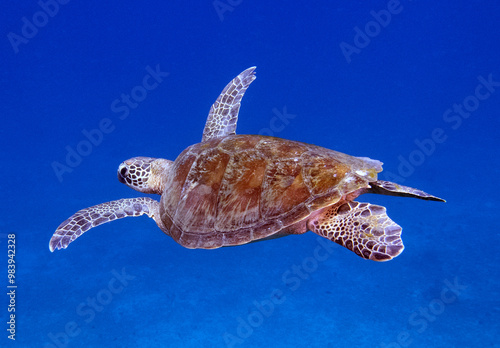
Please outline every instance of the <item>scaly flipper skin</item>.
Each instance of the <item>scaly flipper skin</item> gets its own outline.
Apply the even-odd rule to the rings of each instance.
[[[251,67],[242,72],[225,87],[211,108],[203,131],[202,142],[214,138],[235,134],[241,100],[248,87],[256,77],[254,71],[256,67]]]
[[[53,235],[49,243],[49,247],[52,252],[57,249],[65,248],[84,233],[90,229],[107,222],[126,217],[139,216],[146,214],[150,217],[155,219],[158,224],[159,208],[159,202],[147,197],[139,197],[141,198],[122,199],[97,205],[78,211],[60,225]]]
[[[386,209],[380,206],[366,203],[361,203],[352,201],[343,204],[339,207],[335,206],[326,210],[308,223],[308,228],[312,231],[345,247],[363,258],[378,261],[387,261],[397,256],[403,251],[404,247],[401,238],[402,228],[392,221],[386,214]]]
[[[417,189],[397,184],[389,181],[378,180],[370,183],[371,188],[366,193],[373,193],[387,195],[409,197],[417,198],[425,200],[437,201],[446,202],[445,200],[438,197],[433,196],[427,193]]]

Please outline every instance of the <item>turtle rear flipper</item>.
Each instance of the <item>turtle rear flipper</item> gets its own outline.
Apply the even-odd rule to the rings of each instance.
[[[371,188],[367,189],[366,193],[373,193],[385,195],[397,196],[412,197],[427,200],[446,202],[445,200],[435,196],[429,194],[423,191],[413,188],[394,183],[389,181],[378,180],[370,183]]]
[[[122,199],[97,205],[78,211],[62,223],[56,230],[49,243],[49,248],[52,252],[57,249],[65,248],[89,229],[114,220],[126,217],[135,216],[139,216],[146,214],[150,217],[154,218],[157,223],[161,220],[158,218],[159,202],[147,197],[139,197],[141,198]]]
[[[378,261],[387,261],[397,256],[403,251],[404,247],[401,237],[402,228],[391,220],[386,214],[386,209],[380,206],[367,203],[362,203],[351,201],[339,206],[334,206],[324,211],[311,221],[308,222],[308,228],[312,231],[321,236],[331,240],[347,248],[363,258]]]

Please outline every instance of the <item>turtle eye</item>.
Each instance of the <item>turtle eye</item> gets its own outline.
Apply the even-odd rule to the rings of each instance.
[[[126,167],[124,167],[120,170],[120,174],[123,176],[121,177],[125,177],[126,176],[128,171]]]

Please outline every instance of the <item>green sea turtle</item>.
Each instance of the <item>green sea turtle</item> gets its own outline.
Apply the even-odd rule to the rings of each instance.
[[[364,193],[374,193],[439,201],[443,200],[416,189],[377,179],[377,173],[382,170],[381,162],[364,157],[354,157],[314,145],[267,136],[235,134],[241,99],[249,85],[255,79],[254,66],[240,74],[227,85],[210,109],[201,142],[188,147],[174,161],[145,157],[136,157],[121,163],[118,169],[118,180],[141,193],[162,195],[160,201],[147,197],[122,199],[101,204],[78,211],[58,227],[49,243],[50,250],[65,248],[89,229],[116,219],[146,214],[153,219],[162,231],[184,247],[208,249],[237,245],[295,234],[302,234],[310,230],[347,248],[363,258],[378,261],[390,260],[402,252],[401,227],[388,218],[384,206],[355,202],[355,198]]]

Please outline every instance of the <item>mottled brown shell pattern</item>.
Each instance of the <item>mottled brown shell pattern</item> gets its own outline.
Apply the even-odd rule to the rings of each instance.
[[[369,187],[368,183],[376,180],[377,173],[381,171],[381,162],[355,157],[309,144],[272,137],[253,135],[233,135],[207,141],[190,146],[178,156],[167,179],[160,209],[161,219],[173,238],[182,245],[191,248],[213,248],[230,245],[237,245],[267,237],[284,228],[308,217],[312,212],[335,203],[345,196],[360,189]]]

